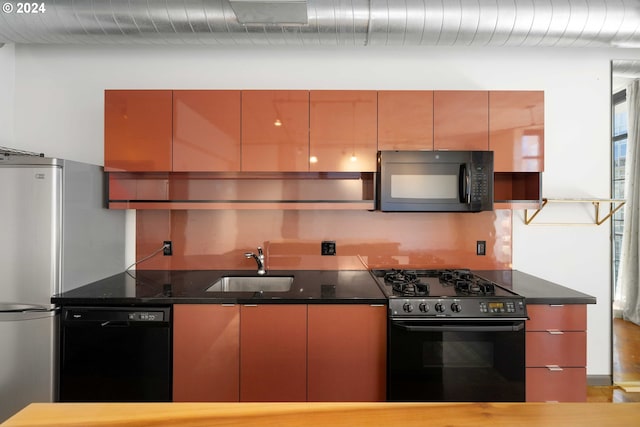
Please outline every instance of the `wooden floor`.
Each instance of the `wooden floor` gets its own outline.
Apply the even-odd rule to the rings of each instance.
[[[616,383],[637,382],[640,387],[640,326],[620,319],[614,319],[613,326],[613,374],[614,386],[608,387],[588,387],[588,393],[587,400],[590,402],[640,402],[640,392],[626,392],[620,387]]]

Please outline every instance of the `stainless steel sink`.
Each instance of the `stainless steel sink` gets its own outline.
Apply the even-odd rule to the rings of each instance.
[[[294,276],[223,276],[206,289],[207,292],[286,292],[290,290],[294,279]]]

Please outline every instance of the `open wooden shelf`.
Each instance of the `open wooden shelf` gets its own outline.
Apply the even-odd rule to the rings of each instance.
[[[374,172],[361,173],[341,172],[331,173],[319,172],[247,173],[145,173],[113,172],[108,174],[108,207],[115,209],[292,209],[300,210],[311,209],[372,210],[374,206]]]

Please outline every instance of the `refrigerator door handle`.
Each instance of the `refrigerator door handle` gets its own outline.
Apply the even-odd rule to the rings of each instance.
[[[54,308],[41,305],[26,304],[12,303],[4,303],[0,302],[0,312],[20,313],[25,312],[46,312],[54,310]]]
[[[0,322],[9,321],[7,322],[16,321],[22,321],[45,318],[55,316],[59,312],[59,308],[52,308],[39,305],[33,305],[9,303],[0,303]]]

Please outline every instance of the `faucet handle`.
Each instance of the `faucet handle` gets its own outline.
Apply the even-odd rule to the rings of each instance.
[[[257,248],[258,252],[258,254],[260,257],[264,257],[264,256],[263,252],[262,247],[258,246]]]

